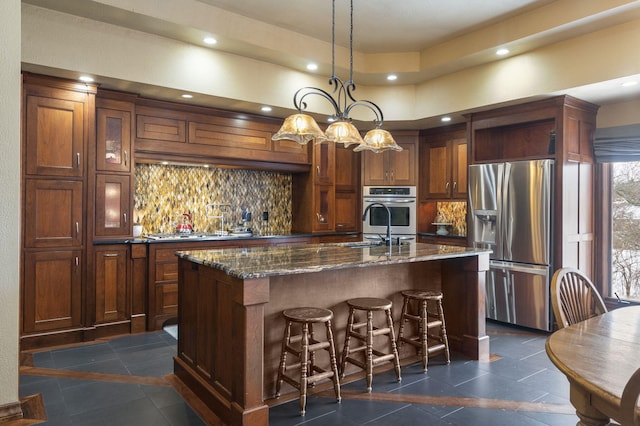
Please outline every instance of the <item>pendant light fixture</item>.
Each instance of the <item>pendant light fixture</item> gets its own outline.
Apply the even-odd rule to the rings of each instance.
[[[332,74],[328,85],[333,86],[333,95],[322,89],[314,87],[303,87],[294,94],[293,103],[298,112],[286,118],[280,129],[271,139],[276,140],[286,139],[295,141],[301,144],[305,144],[312,140],[318,143],[328,142],[341,143],[346,147],[353,144],[359,145],[353,151],[370,150],[377,153],[389,150],[402,151],[389,132],[381,128],[384,118],[381,109],[373,102],[366,100],[358,100],[353,96],[356,86],[353,80],[353,0],[350,0],[350,69],[349,80],[345,82],[335,75],[335,0],[332,0]],[[304,113],[307,107],[305,98],[310,95],[317,95],[327,100],[334,108],[333,121],[323,133],[314,119],[309,115]],[[375,128],[371,130],[362,138],[359,131],[351,122],[350,111],[356,107],[364,107],[373,112]]]

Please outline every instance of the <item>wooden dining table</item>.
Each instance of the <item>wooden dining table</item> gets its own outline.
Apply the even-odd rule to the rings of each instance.
[[[550,359],[568,378],[570,385],[570,400],[582,425],[606,425],[613,419],[619,421],[621,412],[620,408],[623,389],[632,375],[640,366],[640,306],[632,306],[617,309],[556,331],[547,340],[546,351]]]

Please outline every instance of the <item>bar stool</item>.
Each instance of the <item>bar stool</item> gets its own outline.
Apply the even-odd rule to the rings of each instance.
[[[332,310],[310,307],[302,307],[282,311],[287,322],[282,343],[282,350],[276,385],[276,397],[280,396],[281,384],[285,381],[300,390],[300,414],[305,416],[305,411],[307,395],[307,387],[314,384],[318,381],[327,378],[332,379],[337,401],[341,400],[336,354],[331,322],[333,315]],[[330,369],[326,371],[315,364],[315,353],[319,350],[325,350],[329,353]],[[326,341],[320,341],[315,339],[313,328],[313,323],[324,323],[326,328]],[[295,378],[286,375],[286,369],[293,367],[300,367],[299,377]],[[287,353],[291,353],[299,359],[298,363],[286,365]],[[301,334],[292,336],[291,331],[293,323],[301,324]]]
[[[345,370],[347,362],[355,365],[366,371],[367,387],[367,392],[371,392],[372,386],[373,367],[378,364],[389,361],[393,361],[396,373],[397,381],[401,381],[400,363],[396,343],[391,312],[392,302],[386,299],[374,298],[355,298],[347,301],[350,310],[341,361],[341,378],[345,378]],[[390,342],[391,353],[384,353],[373,348],[374,337],[388,334]],[[386,327],[378,328],[373,326],[373,311],[384,311],[386,318]],[[365,322],[355,323],[355,314],[357,310],[366,312],[367,318]],[[354,359],[351,355],[358,352],[364,352],[364,362]],[[350,341],[352,337],[364,343],[354,348],[350,348]],[[364,334],[357,331],[362,328],[366,328]]]
[[[403,343],[405,342],[415,346],[422,356],[423,371],[427,372],[428,356],[444,351],[447,365],[450,363],[450,356],[443,309],[442,304],[443,293],[438,292],[415,290],[407,290],[401,292],[404,299],[398,336],[398,347],[401,348]],[[404,337],[404,330],[405,322],[410,320],[416,322],[418,326],[418,331],[417,335],[409,337]],[[409,305],[411,301],[417,301],[419,311],[416,315],[409,312]],[[439,330],[437,335],[429,332],[435,328]],[[428,306],[430,302],[433,306]],[[428,311],[431,307],[432,311]]]

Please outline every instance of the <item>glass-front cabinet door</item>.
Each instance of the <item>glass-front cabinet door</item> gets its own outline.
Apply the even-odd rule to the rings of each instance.
[[[127,236],[131,233],[130,200],[130,176],[126,175],[97,174],[96,179],[95,227],[95,232],[96,236]]]
[[[131,115],[129,111],[124,111],[105,108],[98,108],[97,113],[97,146],[96,169],[100,171],[129,172],[131,168]]]

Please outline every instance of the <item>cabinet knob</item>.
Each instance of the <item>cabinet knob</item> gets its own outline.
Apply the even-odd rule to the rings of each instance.
[[[77,166],[79,169],[80,165],[80,154],[79,151],[76,155],[77,159]]]
[[[117,253],[105,253],[104,252],[103,257],[117,257],[120,255]]]
[[[445,191],[448,191],[450,186],[450,182],[447,181],[445,187]]]
[[[124,224],[126,227],[127,223],[127,213],[123,213]]]
[[[127,166],[128,164],[128,154],[127,150],[124,150],[124,165]]]
[[[454,181],[453,186],[453,191],[455,192],[457,188],[457,181]]]
[[[77,222],[75,223],[76,239],[80,238],[79,237],[79,222]]]
[[[77,255],[75,258],[75,273],[78,273],[79,269],[79,258]]]

